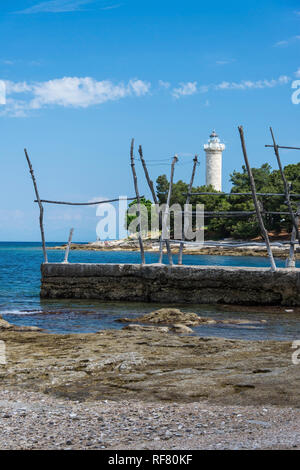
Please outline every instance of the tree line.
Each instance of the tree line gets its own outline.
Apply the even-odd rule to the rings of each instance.
[[[249,239],[257,237],[260,233],[260,229],[255,215],[216,218],[210,217],[205,217],[205,237],[217,239],[231,237],[238,239]],[[219,196],[203,195],[192,195],[190,202],[195,210],[197,204],[203,204],[205,211],[255,211],[251,196],[240,195],[226,196],[221,191]],[[269,164],[265,163],[259,168],[252,169],[258,193],[284,193],[283,184],[279,170],[273,170]],[[278,233],[284,231],[291,232],[292,228],[291,220],[289,215],[282,215],[264,214],[266,230]],[[246,193],[251,191],[247,170],[244,165],[241,171],[235,171],[230,175],[231,193]],[[264,212],[288,212],[284,196],[264,196],[260,198]],[[300,194],[300,163],[287,165],[283,170],[290,185],[290,192]],[[183,208],[186,200],[186,194],[188,190],[188,183],[180,180],[173,184],[170,206],[177,203]],[[168,177],[164,174],[158,177],[156,181],[156,191],[159,204],[166,204],[169,185]],[[208,192],[216,192],[212,186],[194,186],[191,193]],[[144,199],[140,201],[146,205],[148,213],[149,223],[151,218],[151,201]],[[293,209],[296,213],[298,203],[296,198],[292,198]],[[133,216],[127,215],[127,228]],[[130,206],[134,205],[137,201],[133,201]]]

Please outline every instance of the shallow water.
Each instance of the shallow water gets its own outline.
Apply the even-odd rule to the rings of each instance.
[[[125,325],[114,321],[118,318],[125,317],[136,317],[163,306],[143,303],[106,303],[94,301],[78,300],[40,300],[39,296],[40,280],[40,265],[43,259],[40,243],[2,243],[0,245],[0,314],[9,322],[20,325],[36,325],[51,333],[91,333],[102,329],[121,328]],[[210,325],[194,328],[195,334],[203,336],[216,336],[232,338],[263,340],[263,339],[292,340],[300,339],[300,323],[299,315],[294,312],[287,313],[283,307],[281,313],[276,313],[260,311],[250,312],[229,312],[220,306],[185,306],[178,306],[184,311],[193,311],[203,316],[207,316],[217,319],[240,318],[253,320],[262,319],[268,320],[266,324],[256,325]],[[260,257],[242,257],[199,255],[184,255],[182,263],[192,265],[211,265],[269,267],[268,259]],[[110,263],[140,263],[140,257],[139,252],[107,252],[71,251],[69,262]],[[49,250],[49,262],[62,262],[65,253],[59,250]],[[146,253],[146,261],[150,263],[157,262],[158,254],[154,253]],[[284,267],[284,260],[276,260],[278,267]],[[57,242],[49,245],[56,246]]]

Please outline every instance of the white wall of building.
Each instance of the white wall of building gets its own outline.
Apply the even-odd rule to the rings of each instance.
[[[222,152],[206,152],[206,185],[212,185],[216,191],[222,191]]]
[[[221,142],[214,130],[213,131],[207,144],[204,145],[204,149],[206,153],[206,185],[212,185],[216,191],[222,191],[222,154],[225,149],[225,145],[221,143]]]

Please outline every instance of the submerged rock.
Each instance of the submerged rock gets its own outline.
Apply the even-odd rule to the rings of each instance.
[[[167,327],[162,327],[144,326],[135,324],[131,324],[124,327],[123,326],[123,330],[140,331],[150,331],[157,330],[161,332],[165,332],[165,333],[169,332],[169,328]]]
[[[187,326],[182,324],[174,324],[171,329],[171,331],[174,331],[175,333],[184,334],[188,334],[193,333],[193,330]]]
[[[225,324],[243,325],[250,324],[256,324],[265,323],[265,320],[252,321],[247,319],[231,319],[217,320],[207,317],[202,317],[195,313],[191,312],[183,312],[179,309],[175,308],[163,308],[133,319],[125,317],[115,320],[122,323],[130,323],[135,322],[142,323],[165,324],[169,324],[173,325],[178,324],[190,327],[202,325]]]
[[[12,325],[10,323],[3,319],[1,315],[0,316],[0,329],[7,329],[12,328]]]
[[[243,325],[250,325],[263,324],[268,322],[265,320],[257,320],[239,319],[230,319],[226,320],[222,320],[221,322],[224,324]]]
[[[7,329],[14,331],[26,331],[30,332],[38,331],[42,331],[42,329],[38,327],[34,326],[19,326],[12,324],[11,324],[2,318],[1,314],[0,317],[0,330],[9,330]]]
[[[183,325],[197,325],[202,322],[211,319],[205,319],[200,317],[195,313],[187,313],[183,312],[176,308],[163,308],[134,319],[126,318],[116,320],[122,322],[138,322],[143,323],[166,324],[172,324],[179,323]]]
[[[14,330],[19,331],[38,332],[43,331],[43,329],[35,326],[18,326],[12,325]]]

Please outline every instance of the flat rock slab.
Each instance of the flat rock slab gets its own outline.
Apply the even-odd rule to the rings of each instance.
[[[0,339],[6,342],[7,365],[0,365],[0,387],[42,392],[53,396],[83,401],[108,399],[117,400],[129,399],[156,402],[200,402],[205,401],[217,404],[236,405],[274,405],[300,407],[300,366],[293,365],[291,357],[294,351],[289,342],[228,340],[219,338],[204,338],[193,336],[181,336],[152,328],[148,330],[106,330],[95,334],[53,335],[41,333],[4,331],[0,333]]]

